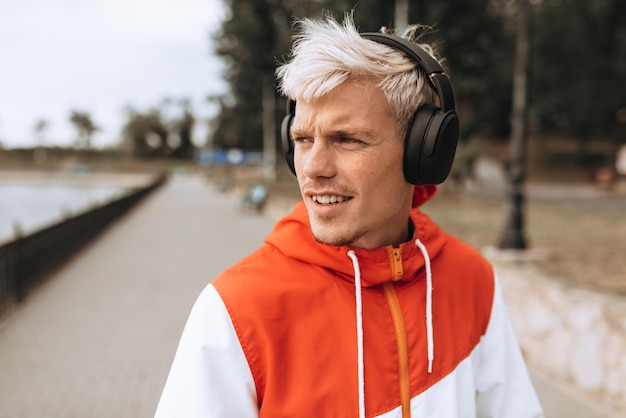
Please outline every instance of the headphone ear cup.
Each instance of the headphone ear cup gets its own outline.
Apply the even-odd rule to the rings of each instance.
[[[294,175],[296,175],[294,161],[294,150],[293,143],[290,139],[290,129],[293,119],[292,114],[288,113],[283,119],[281,126],[281,142],[285,160],[289,168]]]
[[[405,151],[403,165],[404,174],[407,182],[417,185],[424,184],[440,184],[447,178],[451,169],[458,141],[459,125],[458,117],[454,111],[443,112],[438,108],[431,105],[424,105],[417,110],[407,130],[407,135],[405,139]]]

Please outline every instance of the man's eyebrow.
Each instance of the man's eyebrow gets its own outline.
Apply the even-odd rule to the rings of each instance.
[[[371,138],[375,136],[373,133],[368,130],[364,129],[336,129],[338,130],[331,131],[328,136],[334,138],[343,138],[366,139]]]
[[[290,127],[290,136],[295,137],[302,137],[306,136],[306,130],[302,128],[295,127],[291,126],[293,127]]]
[[[324,131],[324,136],[336,139],[339,138],[370,139],[376,137],[374,133],[366,129],[337,129],[325,132]],[[291,128],[291,137],[305,137],[309,136],[307,129],[297,127]]]

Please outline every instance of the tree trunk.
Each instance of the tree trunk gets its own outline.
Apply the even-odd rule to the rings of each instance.
[[[408,0],[395,0],[394,24],[395,28],[398,34],[402,34],[408,26],[409,4]]]
[[[275,102],[275,97],[274,88],[271,77],[267,77],[263,84],[262,114],[263,122],[263,174],[266,182],[271,183],[276,180],[276,139]]]
[[[524,189],[525,167],[525,143],[527,127],[528,89],[530,29],[530,10],[529,0],[517,0],[518,7],[516,45],[513,80],[513,100],[511,126],[510,151],[510,159],[506,168],[508,188],[507,195],[507,200],[504,205],[505,219],[504,229],[500,237],[499,248],[506,249],[525,249],[527,245],[524,235],[524,206],[525,200]]]

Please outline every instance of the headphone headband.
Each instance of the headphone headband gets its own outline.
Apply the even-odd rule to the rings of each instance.
[[[388,46],[403,53],[409,58],[416,62],[426,72],[429,82],[436,91],[439,98],[440,107],[427,104],[423,105],[415,111],[407,130],[403,163],[403,170],[405,178],[410,184],[441,184],[447,177],[451,169],[455,154],[459,131],[459,123],[455,110],[455,101],[452,87],[443,69],[433,57],[418,45],[394,35],[379,33],[361,33],[363,38]],[[294,162],[294,147],[290,137],[290,128],[295,114],[296,102],[292,100],[287,100],[287,113],[281,125],[281,140],[286,161],[288,166],[294,175],[296,174]]]
[[[431,84],[437,92],[441,103],[440,106],[442,111],[455,110],[455,102],[453,92],[448,79],[441,65],[428,53],[418,45],[403,38],[392,35],[380,33],[368,32],[360,34],[364,38],[385,45],[402,52],[424,69]]]

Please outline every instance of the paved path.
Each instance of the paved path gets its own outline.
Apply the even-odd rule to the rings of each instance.
[[[132,210],[37,289],[14,312],[0,321],[0,417],[7,418],[100,418],[147,418],[153,415],[183,326],[191,306],[201,289],[219,272],[260,245],[274,222],[270,219],[240,212],[235,201],[218,194],[197,179],[173,179],[170,183]],[[594,407],[581,402],[566,391],[535,374],[539,391],[546,408],[548,418],[603,417]]]
[[[181,331],[192,304],[199,292],[217,273],[260,245],[272,226],[266,218],[241,214],[235,203],[216,194],[198,180],[173,180],[116,223],[65,267],[54,274],[8,317],[0,325],[0,418],[63,418],[116,417],[140,418],[152,416],[170,366]]]

